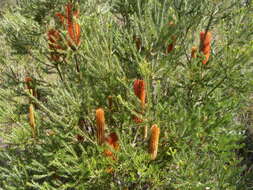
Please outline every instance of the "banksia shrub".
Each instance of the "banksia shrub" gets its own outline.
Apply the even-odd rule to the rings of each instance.
[[[96,110],[96,125],[97,129],[96,127],[97,141],[100,146],[101,145],[104,143],[105,137],[105,121],[104,110],[101,108],[100,108]]]
[[[151,129],[151,133],[149,145],[149,151],[151,158],[151,160],[155,160],[157,156],[159,141],[160,132],[160,128],[156,125],[152,125]]]
[[[252,93],[251,68],[253,16],[251,1],[230,1],[186,0],[182,1],[140,0],[112,0],[108,1],[94,0],[87,1],[75,0],[18,0],[17,7],[1,11],[0,34],[1,39],[0,66],[0,188],[8,190],[60,189],[99,189],[123,189],[136,190],[151,189],[188,190],[251,189],[253,173],[250,162],[244,162],[244,138],[246,134],[243,109]],[[28,89],[38,93],[38,98],[28,93]],[[210,60],[211,46],[213,55]],[[199,43],[199,47],[190,48]],[[159,126],[154,124],[159,120]]]

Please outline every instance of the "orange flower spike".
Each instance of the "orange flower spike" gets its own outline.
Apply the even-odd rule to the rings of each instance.
[[[200,48],[207,47],[205,46],[210,46],[211,40],[212,37],[211,32],[202,32],[204,31],[200,32]]]
[[[68,3],[66,6],[66,10],[67,24],[67,28],[69,36],[74,43],[78,46],[80,45],[80,32],[81,34],[80,26],[75,20],[73,17],[77,17],[76,18],[79,16],[79,12],[78,10],[73,12],[72,10],[73,6],[71,3]],[[69,46],[73,46],[71,42],[68,42]]]
[[[149,151],[151,156],[151,160],[155,160],[157,156],[158,149],[158,145],[160,133],[160,127],[159,129],[157,125],[153,125],[151,128],[151,134],[149,147]]]
[[[76,45],[79,46],[80,44],[80,33],[81,35],[80,25],[78,23],[74,23],[73,25],[74,29],[74,39],[72,38]]]
[[[104,143],[105,137],[105,123],[104,110],[101,108],[100,108],[96,110],[96,117],[97,133],[97,141],[99,145],[102,145]]]
[[[211,42],[212,36],[211,32],[207,32],[209,31],[205,32],[200,32],[200,52],[202,52],[204,54],[205,58],[206,59],[202,60],[202,63],[205,64],[208,62],[210,56],[211,46]]]
[[[195,47],[192,47],[191,52],[191,58],[196,58],[197,56],[196,52],[197,54],[197,47],[193,46]]]
[[[146,96],[145,84],[144,80],[138,80],[138,79],[134,81],[134,85],[133,86],[135,95],[140,99],[142,108],[144,108],[145,104]]]
[[[106,139],[106,141],[113,149],[118,150],[119,150],[118,137],[116,133],[114,132],[110,134]]]
[[[29,109],[29,123],[32,129],[33,138],[34,136],[35,138],[35,129],[36,125],[35,127],[35,121],[34,108],[33,104],[30,104]]]

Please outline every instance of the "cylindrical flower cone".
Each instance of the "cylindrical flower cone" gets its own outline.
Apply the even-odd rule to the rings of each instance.
[[[72,43],[71,40],[72,42],[73,41],[77,47],[78,46],[80,45],[80,33],[81,35],[80,25],[74,20],[78,17],[79,12],[77,11],[74,12],[73,9],[73,5],[70,3],[69,2],[66,6],[66,10],[67,24],[68,35],[69,35],[71,41],[67,41],[69,42],[68,43],[68,45],[73,49],[74,47]],[[74,18],[75,16],[76,18]]]
[[[133,85],[135,95],[139,98],[141,102],[141,107],[143,111],[145,107],[146,95],[145,84],[144,80],[138,80],[138,79],[134,81],[134,87]],[[143,138],[145,139],[147,136],[147,128],[148,127],[144,126],[143,131]],[[144,121],[136,116],[134,116],[134,120],[136,123],[140,123]]]
[[[145,84],[144,80],[138,80],[138,79],[134,81],[134,87],[133,85],[135,95],[140,99],[142,108],[144,108],[145,104],[146,96]]]
[[[99,145],[102,145],[105,139],[105,123],[104,110],[101,108],[100,108],[96,110],[96,117],[97,133],[97,141]]]
[[[119,150],[120,147],[118,141],[118,137],[116,133],[114,132],[110,134],[106,139],[107,144],[115,150]]]
[[[200,33],[200,41],[201,45],[200,43],[201,47],[200,48],[207,46],[209,46],[211,42],[212,35],[211,32],[207,31],[203,31],[201,32]]]
[[[149,152],[151,156],[151,160],[155,160],[157,156],[158,148],[159,139],[160,131],[160,127],[159,129],[157,125],[153,125],[151,128],[151,134],[149,148]]]
[[[72,22],[74,23],[70,22],[72,23],[68,23],[68,32],[70,39],[74,42],[76,46],[79,46],[80,44],[80,25],[78,23]],[[73,45],[71,41],[68,42],[68,43],[71,48]]]
[[[205,31],[207,32],[200,32],[200,52],[202,52],[205,58],[206,59],[202,60],[202,63],[205,64],[208,62],[210,56],[211,48],[211,40],[212,36],[211,32]]]
[[[35,130],[35,119],[34,108],[33,104],[30,104],[29,109],[29,123],[31,127],[32,131],[33,137],[35,137],[35,133],[36,135]]]

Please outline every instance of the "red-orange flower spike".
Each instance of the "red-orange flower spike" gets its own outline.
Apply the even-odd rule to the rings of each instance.
[[[151,156],[151,159],[154,160],[156,159],[158,150],[158,146],[160,133],[160,127],[159,129],[157,125],[153,125],[151,128],[151,134],[149,148],[149,152]]]
[[[140,80],[138,79],[134,81],[134,85],[133,86],[135,95],[140,99],[142,108],[144,108],[145,104],[146,96],[145,84],[144,80]]]
[[[71,39],[75,44],[77,46],[81,45],[80,44],[80,33],[81,33],[79,24],[77,23],[70,23],[68,26],[68,33]],[[72,46],[72,44],[73,43],[69,42],[69,45]]]
[[[68,34],[71,39],[75,44],[77,46],[81,45],[80,44],[80,26],[75,20],[73,17],[78,17],[79,13],[78,11],[74,11],[74,13],[72,9],[73,7],[74,6],[70,3],[69,2],[66,6],[67,25]],[[69,46],[73,46],[71,41],[69,41]]]
[[[210,56],[211,46],[211,40],[212,36],[211,32],[205,31],[207,32],[200,32],[200,52],[202,52],[205,57],[204,61],[203,59],[202,62],[204,64],[206,64],[208,61]]]
[[[106,141],[108,144],[109,145],[115,150],[119,150],[118,138],[117,134],[113,132],[113,133],[110,134],[106,139]]]
[[[97,133],[97,141],[99,145],[102,145],[104,143],[105,137],[105,123],[104,110],[101,108],[100,108],[96,110],[96,117]]]

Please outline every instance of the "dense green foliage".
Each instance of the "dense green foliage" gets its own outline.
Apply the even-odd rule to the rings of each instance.
[[[54,14],[58,12],[64,14],[67,0],[19,0],[16,7],[11,7],[3,13],[0,26],[2,50],[0,54],[1,71],[0,82],[0,111],[1,135],[6,147],[0,147],[0,188],[17,190],[42,189],[145,189],[194,190],[213,189],[244,190],[253,188],[253,183],[246,183],[252,174],[242,162],[242,154],[237,153],[244,147],[245,126],[240,116],[252,92],[253,15],[252,2],[243,3],[236,0],[167,0],[116,0],[104,1],[98,0],[72,1],[75,10],[80,10],[79,17],[74,21],[80,23],[81,33],[80,45],[70,46],[69,32]],[[95,110],[100,107],[105,110],[106,134],[116,132],[119,138],[120,150],[114,151],[115,161],[103,154],[106,145],[100,146],[96,143],[96,131]],[[206,30],[212,32],[211,55],[207,64],[202,64],[204,55],[198,51],[196,59],[191,58],[191,48],[200,44],[200,32]],[[157,124],[161,131],[157,158],[151,161],[148,149],[150,126]],[[146,85],[147,99],[144,113],[140,108],[140,100],[134,95],[133,84],[136,79],[143,79]],[[56,51],[49,47],[48,31],[53,29],[59,31],[62,49]],[[32,137],[32,130],[27,117],[30,103],[35,104],[36,136]],[[28,75],[33,79],[33,88],[38,93],[37,97],[31,95],[26,88],[25,79]],[[142,139],[142,129],[144,125],[148,127],[148,139]],[[141,117],[144,122],[138,123],[134,122],[133,115]],[[166,52],[167,46],[174,42],[174,50]],[[112,96],[112,107],[108,102],[108,96]],[[59,55],[59,60],[51,55]]]

